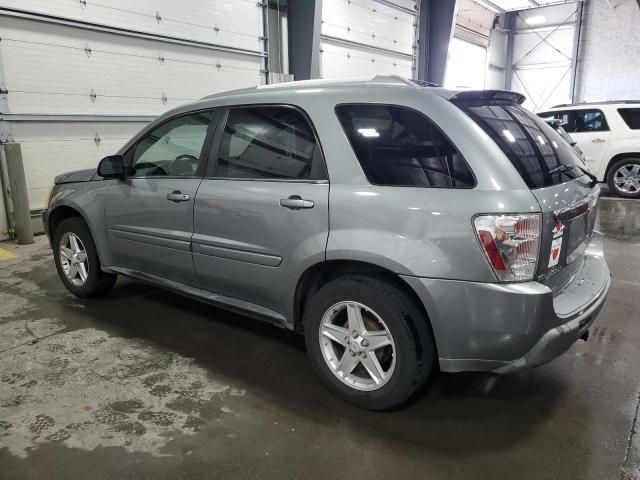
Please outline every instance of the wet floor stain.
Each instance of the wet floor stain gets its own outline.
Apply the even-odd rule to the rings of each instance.
[[[597,222],[597,228],[606,234],[607,238],[613,239],[627,243],[640,243],[640,201],[634,200],[624,200],[613,198],[601,198],[599,202]]]
[[[197,366],[191,359],[169,352],[159,350],[141,341],[115,337],[90,327],[68,332],[57,320],[46,319],[42,322],[19,322],[15,325],[4,325],[3,345],[13,345],[0,358],[0,449],[4,447],[19,457],[26,457],[32,450],[45,443],[60,442],[69,447],[90,450],[100,447],[120,446],[131,452],[143,452],[161,456],[161,450],[174,436],[195,434],[204,422],[200,417],[201,409],[211,402],[220,402],[237,390],[213,380],[207,371]],[[26,331],[29,323],[43,336],[35,337]]]

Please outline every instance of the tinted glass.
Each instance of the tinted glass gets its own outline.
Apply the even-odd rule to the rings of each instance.
[[[636,130],[640,129],[640,108],[624,108],[618,110],[618,111],[627,125],[631,129]]]
[[[599,132],[604,131],[608,131],[609,129],[605,116],[601,110],[588,109],[590,110],[573,110],[565,111],[545,112],[538,115],[543,118],[555,118],[562,120],[562,127],[569,133]]]
[[[206,136],[214,113],[210,112],[199,112],[173,119],[161,125],[147,135],[134,147],[132,165],[132,176],[196,176],[201,159],[201,155]]]
[[[475,104],[458,104],[496,143],[507,156],[530,188],[539,188],[558,184],[582,176],[583,172],[578,168],[579,158],[574,150],[560,137],[556,131],[534,114],[515,104]]]
[[[223,178],[317,180],[326,178],[322,155],[314,134],[307,120],[301,112],[291,107],[250,107],[230,110],[221,142],[215,176]]]
[[[336,113],[360,163],[368,179],[372,184],[383,185],[453,188],[470,188],[476,183],[468,166],[456,148],[432,122],[420,113],[405,107],[370,104],[337,105]]]

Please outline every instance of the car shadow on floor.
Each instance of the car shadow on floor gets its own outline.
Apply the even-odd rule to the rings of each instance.
[[[327,391],[313,372],[307,360],[302,337],[268,324],[235,314],[165,291],[150,292],[151,288],[130,280],[119,280],[116,289],[106,297],[85,302],[85,313],[118,335],[143,339],[185,356],[193,358],[217,377],[222,376],[234,384],[242,384],[265,401],[288,406],[297,414],[322,423],[342,422],[348,424],[350,428],[379,436],[391,436],[401,442],[457,455],[478,451],[497,451],[525,441],[552,412],[565,393],[566,386],[560,373],[552,369],[539,369],[510,376],[472,373],[466,374],[434,374],[427,384],[406,404],[390,412],[382,413],[365,411],[344,403]],[[585,414],[580,420],[585,430],[589,424]]]

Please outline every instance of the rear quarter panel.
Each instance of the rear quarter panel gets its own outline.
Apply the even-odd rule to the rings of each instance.
[[[300,104],[310,115],[318,132],[326,158],[330,181],[330,230],[327,248],[327,260],[358,260],[375,264],[399,274],[425,277],[482,281],[495,281],[495,277],[480,249],[472,224],[473,217],[480,213],[532,212],[541,210],[539,205],[512,165],[499,148],[477,125],[452,103],[436,95],[410,89],[389,89],[388,95],[367,97],[366,87],[350,95],[325,93],[314,102],[314,93],[308,93]],[[477,180],[477,185],[471,189],[450,189],[374,186],[369,183],[333,110],[339,103],[378,103],[399,105],[418,110],[437,124],[458,148],[469,164]]]

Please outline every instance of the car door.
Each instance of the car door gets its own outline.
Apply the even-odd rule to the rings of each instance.
[[[194,213],[193,255],[196,272],[202,288],[269,309],[282,314],[290,303],[292,309],[296,282],[306,266],[324,260],[328,231],[328,203],[329,185],[321,148],[309,119],[301,110],[292,106],[271,106],[230,107],[218,128],[206,176],[197,194]]]
[[[214,111],[200,111],[170,119],[143,136],[125,155],[128,173],[125,180],[114,183],[107,192],[105,200],[105,216],[108,241],[116,265],[186,284],[195,284],[195,272],[191,256],[191,239],[193,231],[193,207],[196,193],[204,174],[205,159],[212,136]]]
[[[587,166],[595,175],[599,176],[604,173],[608,159],[608,151],[610,147],[611,132],[604,114],[601,110],[589,108],[590,109],[571,110],[565,113],[561,119],[567,120],[567,126],[563,125],[565,129],[578,144],[584,155],[586,160]]]

